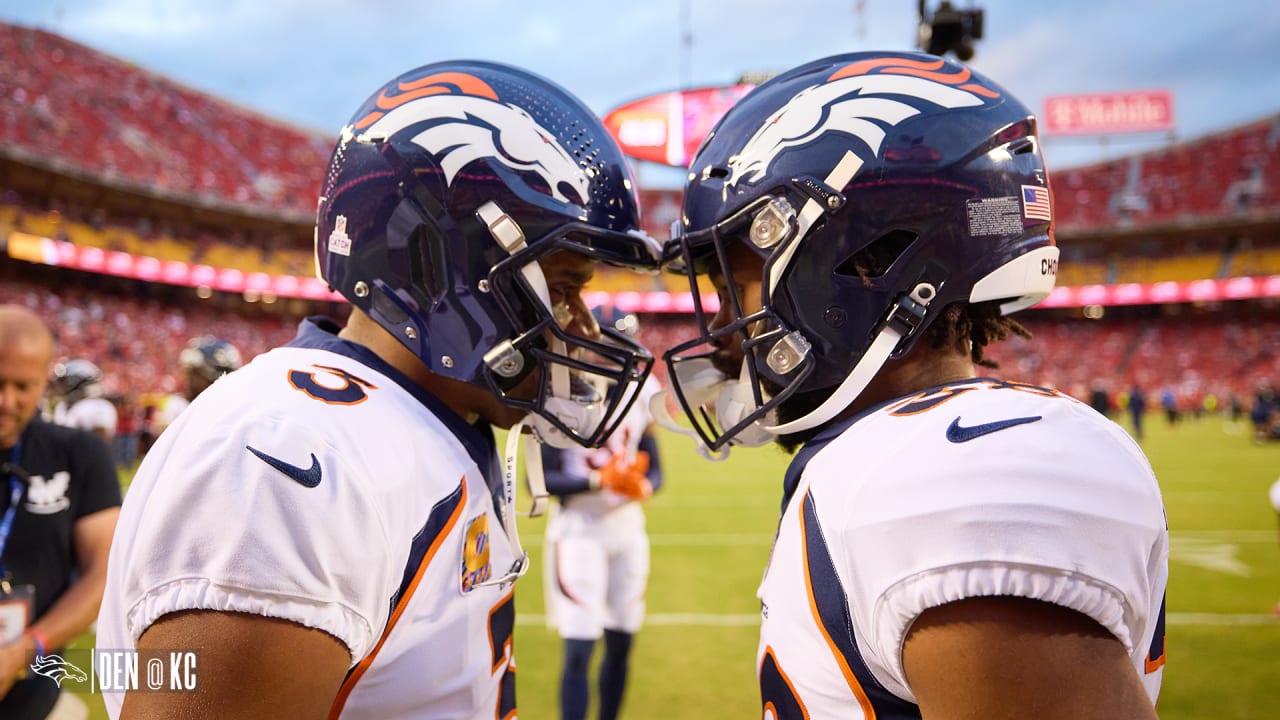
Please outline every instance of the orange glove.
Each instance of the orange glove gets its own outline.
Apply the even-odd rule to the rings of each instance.
[[[631,500],[641,500],[653,495],[653,488],[646,475],[650,465],[649,454],[645,451],[638,451],[633,461],[628,463],[624,453],[618,453],[613,456],[608,464],[596,471],[593,484],[602,489],[610,490]]]

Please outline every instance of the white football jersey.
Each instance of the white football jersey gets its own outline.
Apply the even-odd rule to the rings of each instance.
[[[351,669],[333,707],[341,718],[514,718],[513,601],[511,585],[484,584],[506,575],[515,560],[501,521],[496,453],[490,428],[468,424],[370,352],[306,322],[293,344],[267,352],[202,393],[160,438],[142,463],[124,502],[112,548],[97,637],[98,649],[131,649],[144,630],[164,614],[190,609],[245,612],[283,619],[325,631],[344,643],[351,653]],[[123,695],[104,694],[111,717],[118,717]]]
[[[757,664],[766,716],[784,720],[813,717],[920,717],[903,667],[902,650],[909,627],[924,610],[964,598],[999,595],[1032,598],[1068,607],[1091,617],[1122,641],[1153,702],[1158,695],[1164,662],[1164,597],[1168,572],[1168,533],[1159,486],[1143,453],[1121,428],[1080,402],[1047,389],[978,378],[888,403],[823,431],[798,454],[787,474],[788,499],[759,593],[763,617]]]
[[[587,477],[592,472],[608,464],[612,456],[620,453],[633,456],[638,451],[642,437],[654,420],[648,408],[651,398],[661,390],[660,382],[651,374],[640,388],[638,396],[619,425],[601,448],[586,448],[575,446],[561,450],[562,472],[577,477]],[[643,527],[643,515],[640,507],[624,496],[607,490],[574,494],[561,499],[563,510],[597,517],[611,513],[610,522],[616,524],[624,522],[623,514],[616,512],[625,506],[635,506],[627,513],[632,523],[639,522]]]
[[[80,400],[69,406],[64,403],[60,403],[54,407],[53,419],[56,424],[93,431],[99,428],[104,428],[109,436],[115,436],[118,423],[118,413],[115,407],[109,400],[99,397],[87,397]]]

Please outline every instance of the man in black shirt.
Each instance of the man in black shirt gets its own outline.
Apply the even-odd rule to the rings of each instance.
[[[20,306],[0,305],[0,573],[0,604],[33,596],[23,627],[0,624],[0,719],[45,718],[58,699],[59,687],[52,679],[28,671],[34,657],[55,654],[93,623],[101,601],[110,545],[121,500],[114,464],[106,444],[91,432],[45,423],[36,417],[39,402],[48,380],[55,347],[49,330],[37,316]]]

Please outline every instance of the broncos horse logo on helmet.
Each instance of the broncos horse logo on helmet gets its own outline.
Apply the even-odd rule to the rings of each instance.
[[[600,444],[611,430],[608,420],[648,373],[653,359],[636,343],[607,336],[596,341],[572,333],[558,318],[537,260],[564,249],[616,266],[655,270],[661,254],[658,244],[641,231],[635,188],[625,158],[596,116],[567,91],[540,77],[507,65],[477,61],[453,61],[424,66],[394,79],[366,101],[341,132],[322,190],[316,224],[316,257],[319,276],[413,352],[431,372],[491,389],[507,404],[530,412],[542,440]],[[609,391],[607,397],[587,402],[572,391],[575,375]],[[508,392],[534,372],[541,377],[537,398],[527,400]]]
[[[422,124],[426,127],[411,140],[438,158],[450,186],[461,170],[475,160],[490,159],[506,166],[513,171],[533,171],[550,187],[552,196],[566,202],[571,202],[560,186],[569,188],[579,203],[587,202],[590,181],[587,173],[554,138],[550,131],[542,127],[522,107],[500,101],[493,89],[479,79],[459,73],[438,73],[398,86],[400,94],[383,98],[391,108],[374,112],[354,124],[370,137],[388,136],[410,125]],[[474,94],[458,95],[447,91],[456,83],[458,88]]]
[[[776,77],[752,91],[723,117],[691,163],[682,222],[666,251],[673,268],[688,273],[696,299],[698,273],[722,272],[735,319],[717,328],[696,301],[699,336],[666,352],[673,388],[705,448],[721,449],[730,444],[753,444],[814,429],[837,416],[855,400],[886,361],[905,355],[949,304],[998,302],[1004,314],[1029,306],[1051,293],[1057,256],[1048,212],[1028,209],[1022,199],[1028,188],[1047,197],[1048,181],[1031,112],[997,85],[959,63],[920,53],[854,53],[817,60]],[[739,243],[764,260],[759,311],[745,318],[726,251]],[[746,357],[737,378],[715,365],[716,349],[734,345],[739,337]]]
[[[826,132],[841,132],[862,139],[873,156],[878,153],[889,128],[922,112],[902,98],[923,99],[944,108],[970,107],[983,104],[982,94],[989,97],[993,94],[979,85],[969,84],[960,89],[950,83],[965,82],[971,76],[968,70],[948,76],[937,72],[942,63],[904,60],[896,63],[871,60],[848,65],[832,75],[828,81],[803,90],[773,114],[746,143],[731,163],[730,186],[742,181],[756,182],[764,177],[774,159],[787,149],[805,145]],[[880,69],[883,74],[859,74]]]

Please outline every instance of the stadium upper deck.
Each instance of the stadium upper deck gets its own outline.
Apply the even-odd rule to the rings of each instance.
[[[19,191],[0,202],[0,240],[10,229],[139,256],[293,276],[310,274],[310,228],[319,180],[333,139],[265,117],[51,33],[0,22],[0,188]],[[1280,274],[1280,118],[1280,114],[1152,152],[1051,172],[1058,238],[1064,250],[1059,285],[1146,283]],[[647,231],[661,239],[679,214],[679,191],[641,190]],[[666,277],[643,283],[606,274],[596,285],[598,290],[683,290]],[[57,177],[71,178],[105,222],[74,213],[58,194],[73,186]],[[125,194],[161,199],[171,217],[144,217],[150,207],[120,200]],[[219,208],[228,215],[190,222],[197,208]],[[226,218],[239,215],[246,220],[228,225]],[[22,185],[40,173],[43,183]],[[249,222],[270,223],[267,227],[245,227]]]

